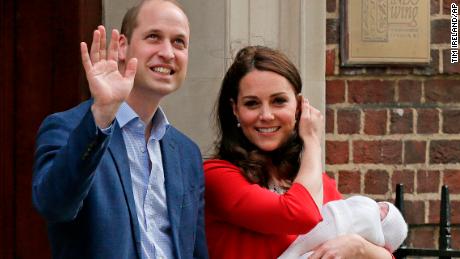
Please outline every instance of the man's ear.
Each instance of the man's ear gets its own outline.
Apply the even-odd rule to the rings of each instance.
[[[118,60],[124,62],[126,61],[127,52],[129,43],[127,38],[125,35],[121,34],[119,38],[119,45]]]

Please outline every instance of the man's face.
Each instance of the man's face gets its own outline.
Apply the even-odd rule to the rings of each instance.
[[[138,58],[138,64],[134,85],[134,89],[140,90],[147,94],[150,92],[157,96],[162,97],[174,91],[179,88],[185,78],[187,70],[188,58],[189,35],[190,33],[188,20],[185,14],[176,6],[170,2],[155,0],[145,2],[139,12],[137,19],[137,26],[133,31],[129,44],[125,41],[125,46],[121,40],[121,59],[124,59],[125,63],[131,58]]]

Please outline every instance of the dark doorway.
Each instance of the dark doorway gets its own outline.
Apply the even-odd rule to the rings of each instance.
[[[50,251],[46,233],[46,225],[31,205],[31,183],[35,135],[40,124],[46,115],[69,108],[89,97],[84,74],[80,61],[79,41],[90,41],[92,32],[101,21],[102,5],[100,0],[70,0],[66,1],[58,0],[43,1],[39,0],[0,1],[0,148],[0,258],[50,258]]]

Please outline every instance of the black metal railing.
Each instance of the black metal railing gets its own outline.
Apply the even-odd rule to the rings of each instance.
[[[450,211],[451,211],[448,187],[446,185],[442,186],[441,201],[440,211],[439,234],[439,248],[437,249],[416,248],[408,247],[406,241],[402,245],[399,249],[394,252],[395,259],[404,258],[407,256],[419,256],[438,257],[441,259],[449,259],[452,257],[460,257],[460,250],[453,250],[451,247],[451,230]],[[396,193],[395,204],[404,216],[405,216],[404,208],[403,185],[399,183],[396,187]]]

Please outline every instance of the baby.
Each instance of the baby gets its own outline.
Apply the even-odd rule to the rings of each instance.
[[[298,237],[278,259],[290,259],[307,258],[313,253],[312,250],[321,244],[340,235],[349,234],[357,234],[369,241],[377,245],[382,246],[392,252],[400,246],[407,236],[407,225],[398,209],[393,204],[386,202],[376,202],[369,198],[362,196],[354,196],[347,199],[334,201],[325,204],[321,209],[323,221],[319,223],[309,232]]]

